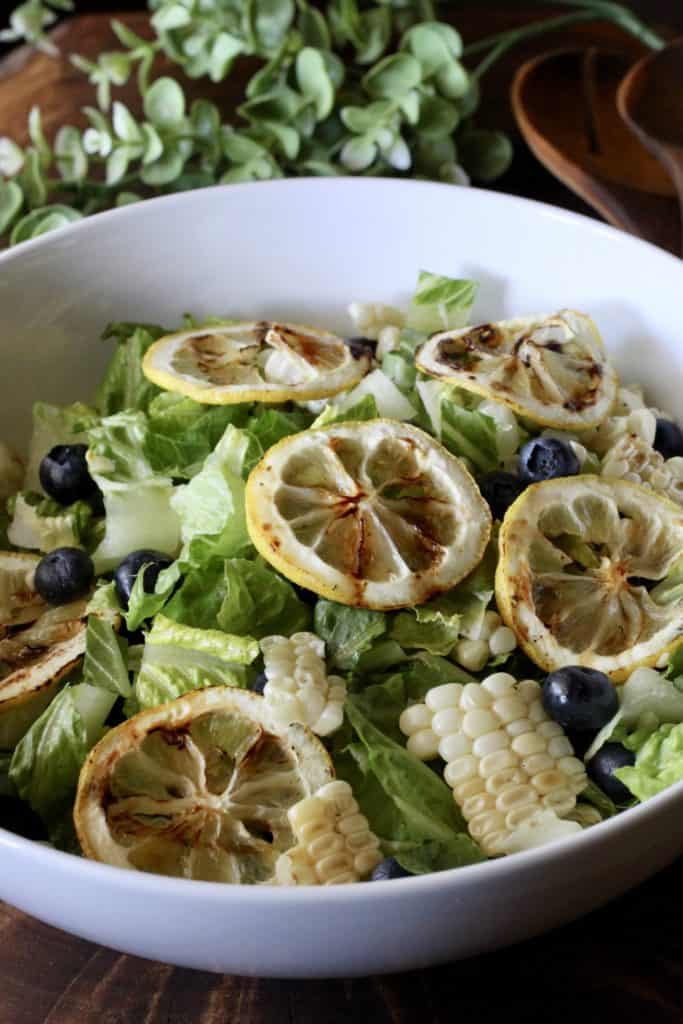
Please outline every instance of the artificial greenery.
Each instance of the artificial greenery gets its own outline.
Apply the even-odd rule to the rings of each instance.
[[[111,23],[122,49],[100,54],[95,62],[74,54],[70,59],[94,87],[94,105],[84,108],[90,127],[62,126],[51,143],[44,135],[39,108],[33,108],[29,120],[30,145],[23,148],[7,137],[0,138],[0,239],[14,245],[96,212],[153,195],[223,183],[263,180],[292,175],[402,175],[458,183],[493,180],[507,169],[513,152],[505,134],[476,127],[481,77],[501,54],[524,38],[595,18],[611,20],[655,49],[663,41],[622,5],[601,0],[552,0],[572,11],[489,37],[465,49],[456,27],[439,20],[438,0],[336,0],[315,6],[300,0],[149,0],[154,39],[142,39],[119,21]],[[232,122],[225,123],[217,106],[204,98],[188,102],[181,84],[169,77],[153,78],[154,59],[162,53],[178,65],[179,77],[224,82],[239,60],[254,68]],[[15,10],[1,39],[12,41],[23,39],[51,53],[56,49],[46,32],[61,12],[74,10],[73,0],[28,0]],[[114,95],[135,74],[144,116],[140,121]],[[479,63],[466,69],[462,58],[479,56]]]

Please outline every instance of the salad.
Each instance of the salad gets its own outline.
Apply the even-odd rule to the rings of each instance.
[[[683,779],[683,433],[671,414],[648,406],[636,382],[620,383],[591,317],[574,309],[484,324],[473,319],[476,283],[422,272],[409,308],[353,303],[354,338],[292,323],[187,318],[179,331],[152,324],[115,323],[104,331],[112,357],[95,397],[62,407],[36,402],[27,460],[0,446],[0,825],[71,852],[130,869],[222,882],[287,885],[381,880],[437,871],[514,853],[586,829]]]

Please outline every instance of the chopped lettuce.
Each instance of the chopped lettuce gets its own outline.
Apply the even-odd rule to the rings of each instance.
[[[466,832],[465,823],[446,783],[426,765],[408,753],[403,745],[396,742],[373,725],[359,705],[357,695],[352,695],[347,702],[347,714],[355,739],[334,758],[338,775],[351,783],[362,812],[366,815],[385,852],[396,857],[406,869],[418,873],[457,867],[484,859],[477,845]]]
[[[242,405],[206,406],[178,394],[163,391],[148,405],[147,428],[143,443],[143,451],[152,469],[157,473],[177,478],[190,479],[200,471],[206,458],[216,447],[229,425],[242,426],[247,420],[247,407]]]
[[[357,422],[370,420],[380,416],[377,404],[373,395],[366,393],[360,400],[342,408],[329,402],[315,420],[312,425],[313,428],[321,427],[346,422]]]
[[[408,649],[421,649],[437,655],[448,655],[457,642],[460,630],[460,615],[456,612],[452,614],[431,610],[426,606],[420,606],[398,613],[393,619],[389,635],[391,639]]]
[[[245,468],[249,470],[255,465],[269,448],[285,437],[302,431],[310,426],[312,418],[310,413],[300,408],[295,408],[288,411],[273,408],[257,406],[245,424],[245,429],[252,443],[247,456]]]
[[[66,686],[31,727],[18,745],[12,757],[9,775],[19,794],[43,820],[51,842],[62,848],[73,849],[76,844],[72,822],[72,809],[80,770],[89,751],[104,733],[104,722],[116,699],[116,694],[83,683],[73,686]]]
[[[35,492],[27,491],[16,495],[9,501],[13,512],[8,527],[8,540],[16,547],[46,552],[62,546],[82,546],[93,549],[101,538],[103,530],[102,521],[97,519],[91,505],[84,501],[78,501],[68,506],[64,506]]]
[[[86,647],[83,668],[83,676],[84,682],[124,697],[130,696],[132,689],[129,678],[126,655],[128,646],[125,640],[117,636],[111,624],[104,619],[91,614],[88,620],[86,636]]]
[[[116,338],[117,346],[102,380],[97,395],[97,405],[102,417],[129,410],[146,410],[152,399],[160,393],[160,389],[145,377],[142,371],[142,360],[145,353],[154,341],[166,333],[163,328],[149,325],[111,324],[103,335],[103,339]]]
[[[664,605],[680,603],[683,599],[683,555],[673,565],[665,578],[656,586],[650,591],[650,596],[657,604]]]
[[[244,494],[245,488],[242,472],[249,445],[249,437],[230,423],[215,449],[207,458],[200,472],[188,483],[176,489],[171,500],[171,506],[180,523],[182,546],[179,561],[182,568],[201,566],[214,557],[230,558],[244,553],[251,547],[247,530]]]
[[[402,392],[392,380],[383,370],[378,368],[368,374],[352,389],[330,404],[339,411],[344,411],[356,406],[366,397],[371,396],[374,400],[379,416],[402,421],[409,421],[415,417],[417,410],[414,404],[408,400]],[[322,425],[319,418],[315,425]]]
[[[288,635],[307,628],[310,624],[311,608],[298,598],[294,587],[259,557],[254,559],[214,559],[200,570],[190,572],[164,609],[167,618],[201,629],[220,629],[232,634],[244,634],[258,638],[273,634]]]
[[[683,692],[676,686],[676,679],[668,679],[664,674],[648,669],[640,669],[633,672],[625,684],[618,689],[620,705],[615,715],[597,734],[585,756],[588,761],[611,739],[625,742],[629,736],[638,746],[638,737],[646,738],[662,723],[683,723]]]
[[[440,398],[441,412],[441,441],[455,455],[467,458],[478,472],[487,472],[496,468],[500,462],[497,440],[497,433],[495,421],[475,408],[468,408],[462,393],[455,388],[445,386]]]
[[[33,407],[33,429],[30,443],[24,487],[29,490],[40,491],[39,469],[42,458],[55,446],[65,444],[86,444],[88,440],[88,432],[99,420],[98,412],[81,402],[61,407],[42,402],[36,402]]]
[[[175,491],[171,477],[156,474],[144,451],[147,425],[144,415],[140,412],[117,413],[102,420],[100,424],[89,431],[89,448],[87,459],[90,472],[102,492],[105,506],[105,535],[93,556],[96,569],[99,573],[111,570],[131,551],[144,548],[156,549],[170,555],[176,555],[180,544],[180,519],[170,503]]]
[[[455,279],[421,270],[406,320],[406,325],[410,328],[428,334],[457,328],[467,324],[470,312],[476,296],[477,286],[475,281]]]
[[[321,599],[316,604],[314,616],[314,630],[325,641],[328,664],[343,671],[352,670],[356,665],[361,655],[370,649],[375,639],[386,633],[387,621],[385,614],[381,612],[352,607]]]
[[[634,765],[616,769],[615,775],[637,799],[643,801],[683,779],[683,722],[676,723],[667,722],[661,725],[636,747],[632,738],[627,744],[631,749],[636,749],[636,760]]]
[[[135,685],[135,710],[151,708],[174,699],[188,692],[212,686],[246,686],[248,681],[246,668],[259,654],[258,642],[251,637],[230,635],[219,630],[199,629],[177,623],[158,614],[146,639],[140,668]]]

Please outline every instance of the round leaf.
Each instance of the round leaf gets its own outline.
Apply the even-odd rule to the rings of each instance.
[[[175,80],[167,77],[163,77],[156,80],[146,93],[144,101],[144,112],[148,120],[158,127],[168,127],[177,125],[182,121],[185,115],[185,99],[183,91]]]
[[[130,154],[126,146],[121,146],[113,150],[106,163],[106,184],[113,187],[118,184],[125,175],[130,161]]]
[[[351,139],[345,144],[340,153],[340,163],[348,170],[355,173],[365,170],[372,164],[376,157],[377,152],[377,148],[373,141],[360,136]]]
[[[416,58],[406,53],[397,53],[382,60],[371,69],[363,78],[363,86],[372,97],[386,97],[395,99],[414,89],[421,82],[422,72],[420,64]]]
[[[331,44],[330,35],[325,19],[321,12],[309,5],[305,0],[301,0],[299,7],[298,27],[305,45],[329,50]]]
[[[34,237],[44,232],[82,219],[82,213],[72,208],[58,203],[33,210],[16,223],[10,238],[10,244],[15,245]],[[44,228],[44,222],[47,222],[48,227]]]
[[[428,96],[422,98],[418,129],[421,135],[429,139],[434,139],[451,135],[459,122],[459,110],[455,105],[437,96]]]
[[[513,155],[512,144],[507,136],[500,132],[481,129],[469,131],[461,136],[458,141],[458,146],[460,158],[465,169],[472,177],[480,181],[487,182],[491,181],[503,174],[509,168]]]
[[[167,185],[176,179],[182,172],[186,159],[176,146],[166,152],[156,161],[143,168],[140,175],[143,182],[148,185],[157,187]]]
[[[5,233],[21,209],[23,202],[23,194],[19,185],[14,182],[7,182],[0,180],[0,235]]]
[[[421,65],[424,78],[430,77],[448,62],[451,56],[447,43],[440,33],[428,23],[415,26],[406,33],[401,43],[401,48],[412,53]]]
[[[151,20],[154,28],[159,32],[171,31],[178,28],[181,28],[191,23],[192,17],[188,9],[183,5],[178,3],[176,4],[167,4],[156,11]]]
[[[137,123],[124,104],[117,101],[113,104],[112,117],[112,126],[117,137],[122,141],[135,143],[140,141],[141,137],[140,129]]]
[[[326,64],[320,52],[312,47],[306,47],[297,54],[295,69],[298,87],[304,95],[313,102],[318,120],[323,120],[328,117],[334,106],[335,91],[327,71]]]
[[[226,77],[236,57],[244,51],[244,45],[240,39],[226,32],[221,32],[215,39],[210,53],[208,66],[209,76],[213,82],[220,82]]]
[[[88,159],[84,149],[80,131],[74,127],[66,125],[60,128],[55,139],[55,153],[58,171],[64,181],[77,183],[83,180],[87,173],[88,165]]]
[[[24,164],[24,154],[22,149],[11,139],[7,137],[0,137],[0,174],[7,177],[11,177],[20,172]]]
[[[438,71],[435,79],[438,90],[448,99],[459,99],[465,96],[468,91],[469,85],[469,77],[466,70],[457,59],[452,59]]]

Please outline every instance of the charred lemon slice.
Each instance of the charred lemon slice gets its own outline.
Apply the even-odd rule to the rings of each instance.
[[[0,552],[0,639],[12,629],[35,621],[48,607],[35,589],[34,576],[40,557],[29,554],[16,552]]]
[[[307,326],[269,322],[240,322],[206,327],[165,336],[150,347],[143,360],[143,372],[154,383],[167,390],[181,393],[205,404],[300,401],[324,398],[356,385],[370,368],[371,358],[366,352],[354,350],[336,335]]]
[[[178,877],[236,883],[262,883],[271,881],[279,855],[296,844],[287,815],[288,809],[329,781],[332,774],[330,759],[320,741],[305,727],[294,723],[282,734],[271,733],[262,696],[228,687],[200,690],[140,714],[110,731],[92,751],[81,771],[73,818],[84,855],[115,866]]]
[[[554,315],[521,318],[476,326],[434,335],[422,347],[416,355],[417,366],[425,373],[467,390],[508,405],[519,415],[541,425],[569,430],[580,430],[597,426],[609,414],[616,396],[617,378],[606,357],[600,335],[593,321],[586,315],[575,311],[565,310]]]
[[[77,667],[85,651],[86,625],[84,618],[86,602],[81,601],[51,609],[39,599],[24,582],[22,591],[13,591],[12,614],[8,620],[6,604],[0,631],[0,737],[0,749],[12,749],[50,702],[61,680]],[[9,558],[22,559],[19,555],[2,554],[0,564],[7,565]],[[24,556],[33,562],[32,556]]]
[[[344,604],[386,609],[422,603],[432,594],[451,588],[480,562],[491,531],[491,515],[475,483],[461,462],[427,434],[410,425],[388,420],[374,420],[360,423],[345,423],[289,436],[271,448],[250,475],[246,490],[247,524],[252,541],[264,558],[291,580],[326,597]]]
[[[680,586],[667,586],[667,579],[679,578],[683,553],[683,508],[637,484],[588,475],[544,481],[527,489],[506,513],[500,533],[500,555],[496,578],[496,596],[499,610],[530,658],[543,668],[550,670],[570,664],[587,666],[607,673],[617,682],[624,680],[636,666],[652,665],[683,641],[683,597]]]

